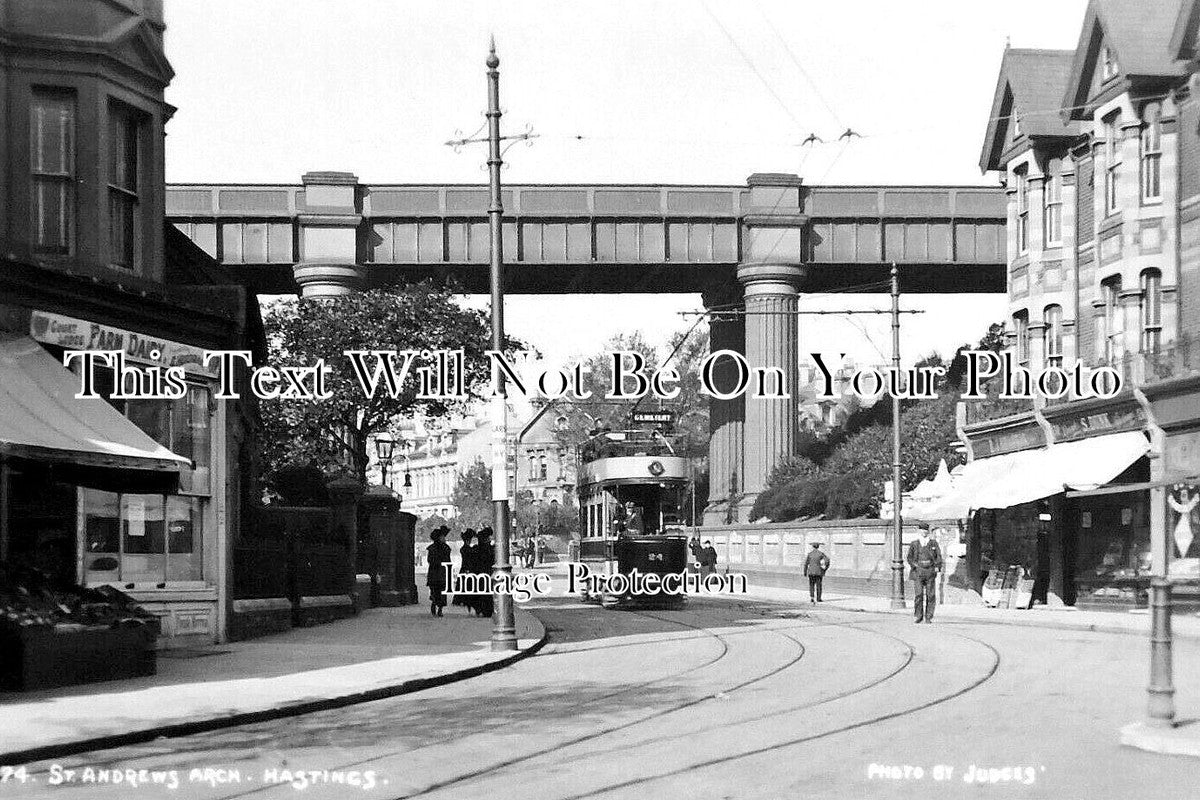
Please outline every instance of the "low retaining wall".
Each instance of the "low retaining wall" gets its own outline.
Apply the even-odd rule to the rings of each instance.
[[[859,595],[890,596],[892,579],[891,521],[866,520],[831,520],[796,523],[751,524],[703,527],[698,532],[701,540],[710,540],[718,555],[718,570],[745,573],[752,584],[781,588],[807,589],[807,581],[803,573],[804,561],[814,542],[818,542],[831,563],[823,586],[828,591]],[[979,595],[966,589],[966,583],[959,580],[959,572],[965,568],[964,546],[959,543],[959,532],[952,527],[937,536],[946,564],[941,576],[939,593],[944,603],[979,603]],[[919,536],[917,524],[908,524],[902,529],[903,548]],[[907,591],[908,566],[904,574]]]

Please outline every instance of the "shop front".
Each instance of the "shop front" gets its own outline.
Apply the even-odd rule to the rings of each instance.
[[[1146,604],[1150,580],[1150,546],[1151,504],[1146,482],[1150,479],[1152,448],[1146,416],[1135,407],[1120,406],[1098,411],[1094,408],[1044,409],[1040,415],[966,432],[975,452],[990,454],[970,461],[958,476],[949,496],[929,512],[936,517],[968,519],[967,573],[981,592],[988,579],[1009,574],[1031,582],[1032,602],[1124,608]],[[1048,434],[1039,446],[1007,451],[1004,443],[1035,443],[1043,431]]]
[[[84,587],[110,587],[120,590],[161,620],[161,644],[172,646],[218,642],[224,636],[227,525],[231,524],[226,504],[224,451],[226,414],[223,403],[213,402],[216,374],[204,366],[200,348],[55,313],[32,310],[28,335],[6,338],[5,426],[0,433],[0,448],[4,453],[5,536],[3,561],[29,565]],[[61,364],[64,350],[122,350],[131,367],[126,386],[148,367],[181,366],[187,377],[187,393],[179,400],[112,400],[116,380],[110,369],[96,372],[98,393],[108,400],[75,398],[80,378]]]

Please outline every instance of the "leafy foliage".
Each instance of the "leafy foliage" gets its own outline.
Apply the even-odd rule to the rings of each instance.
[[[830,519],[878,515],[883,485],[891,477],[892,461],[891,399],[887,396],[869,408],[860,409],[850,416],[843,428],[822,437],[808,431],[800,441],[797,455],[779,465],[770,478],[768,488],[759,495],[750,516],[754,520],[765,516],[773,521],[788,521],[802,517],[822,515]],[[936,387],[938,399],[902,402],[901,412],[901,490],[910,491],[922,480],[932,478],[943,458],[951,468],[962,459],[952,445],[957,440],[956,409],[965,369],[965,349],[1000,351],[1004,345],[1005,325],[992,324],[977,346],[961,346],[948,366],[936,352],[918,361],[917,366],[946,366],[946,374]]]
[[[566,538],[578,530],[578,507],[574,502],[560,503],[535,503],[531,492],[523,491],[518,493],[511,506],[513,536],[540,532],[547,535],[555,535]],[[490,469],[482,459],[478,459],[457,479],[451,500],[460,512],[451,526],[455,530],[470,528],[478,529],[493,524]]]
[[[386,430],[396,419],[418,415],[440,416],[452,408],[447,402],[417,398],[417,377],[411,373],[395,398],[381,388],[372,398],[364,394],[343,351],[464,350],[466,368],[465,383],[469,392],[478,396],[488,379],[488,328],[482,312],[461,308],[449,291],[425,282],[394,291],[376,290],[332,298],[294,298],[278,302],[267,310],[265,321],[272,366],[312,366],[322,359],[329,368],[326,387],[333,397],[319,402],[296,400],[262,400],[264,459],[267,481],[273,485],[280,470],[288,465],[315,466],[328,473],[343,471],[365,482],[368,459],[367,445],[370,435]]]

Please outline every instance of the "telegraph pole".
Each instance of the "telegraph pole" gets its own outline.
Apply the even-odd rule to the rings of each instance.
[[[488,73],[488,128],[490,203],[488,212],[490,229],[490,275],[492,350],[499,352],[504,350],[503,300],[503,265],[501,170],[501,150],[498,58],[492,37],[487,60]],[[497,366],[494,372],[492,467],[493,527],[495,535],[495,562],[493,566],[494,587],[511,586],[510,546],[507,451],[507,408],[504,376]],[[513,597],[509,592],[499,591],[494,596],[494,609],[491,647],[492,651],[515,651],[518,645],[515,629]]]
[[[905,605],[903,573],[904,565],[902,535],[903,525],[902,514],[901,466],[900,411],[899,398],[892,396],[892,446],[893,454],[892,473],[893,495],[893,527],[892,578],[891,609],[903,609]],[[898,268],[893,261],[891,272],[892,363],[894,380],[898,381],[900,373],[900,322]]]

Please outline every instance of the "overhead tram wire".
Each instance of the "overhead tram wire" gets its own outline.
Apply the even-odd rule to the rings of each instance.
[[[837,124],[838,128],[843,126],[842,121],[827,99],[802,64],[792,48],[779,32],[779,27],[773,23],[760,2],[755,2],[755,7],[766,23],[768,28],[783,48],[794,65],[811,88],[814,94]]]
[[[741,57],[746,64],[780,106],[796,125],[798,130],[804,125],[758,68],[750,57],[738,43],[727,28],[714,13],[706,0],[702,0],[702,6],[714,23],[721,31],[729,43]]]
[[[597,140],[636,143],[656,142],[672,144],[695,143],[694,139],[681,139],[644,136],[590,136],[582,134],[565,136],[579,141]],[[1081,110],[1090,107],[1086,104],[1068,106],[1024,112],[1020,114],[999,115],[987,118],[984,122],[1002,121],[1018,117],[1051,116],[1067,111]],[[859,134],[855,137],[865,140],[883,139],[935,129],[938,125],[928,125],[908,128],[885,129],[878,132]],[[727,140],[723,143],[732,145],[794,147],[796,143],[764,139],[758,140]],[[839,145],[839,141],[821,141],[805,146],[812,147],[826,147]],[[1167,94],[1147,96],[1147,100],[1165,100]],[[555,134],[543,134],[541,138],[557,138]],[[840,142],[843,146],[846,140]]]

